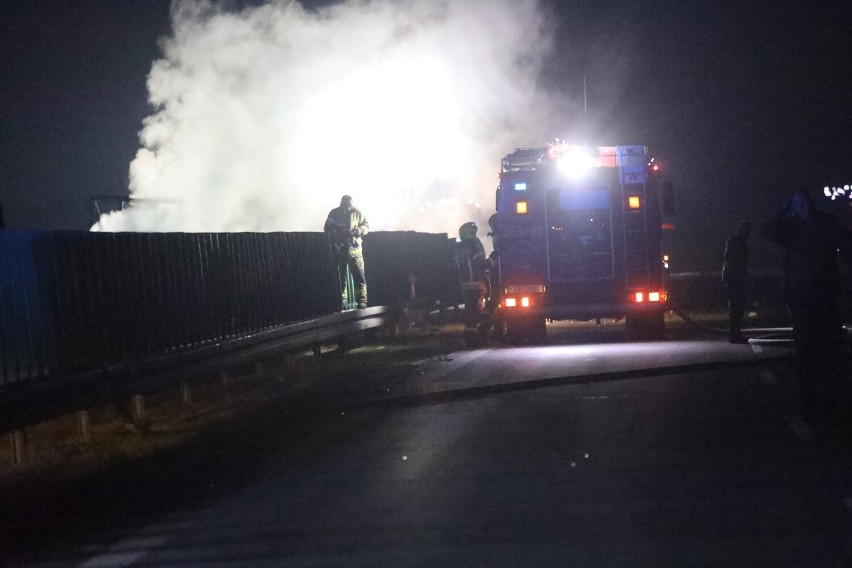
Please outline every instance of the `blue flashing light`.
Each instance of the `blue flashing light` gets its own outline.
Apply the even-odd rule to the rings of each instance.
[[[527,189],[527,184],[524,182],[517,182],[519,183],[515,183],[514,187],[515,191],[526,191]]]

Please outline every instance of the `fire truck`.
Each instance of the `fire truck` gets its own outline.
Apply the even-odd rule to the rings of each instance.
[[[661,243],[663,226],[674,212],[672,183],[661,175],[659,164],[651,158],[646,147],[639,145],[580,147],[557,142],[544,147],[517,149],[503,158],[496,198],[497,226],[492,233],[496,253],[499,302],[496,319],[507,339],[538,341],[545,337],[547,320],[571,319],[624,318],[629,333],[650,338],[663,336],[666,293]]]

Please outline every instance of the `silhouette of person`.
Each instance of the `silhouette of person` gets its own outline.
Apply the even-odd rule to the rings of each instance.
[[[839,376],[838,365],[842,345],[843,331],[838,310],[838,301],[840,293],[838,250],[852,267],[852,236],[835,217],[818,211],[807,192],[801,189],[791,196],[783,209],[778,211],[760,227],[760,235],[783,248],[784,296],[792,318],[795,349],[795,374],[803,396],[804,411],[816,417],[836,413],[839,390]]]
[[[751,231],[751,223],[747,221],[740,221],[736,233],[726,241],[722,274],[722,278],[725,285],[728,299],[729,315],[729,343],[744,343],[748,340],[741,335],[742,322],[746,306],[746,285],[748,266],[748,241]]]
[[[362,239],[369,231],[369,224],[363,213],[357,208],[353,206],[353,198],[347,194],[341,197],[340,206],[330,211],[324,226],[324,230],[330,237],[338,267],[341,291],[342,306],[345,310],[351,300],[348,296],[346,277],[347,269],[352,276],[356,301],[358,309],[363,309],[367,307],[367,286],[365,272],[365,266],[362,248]]]
[[[459,240],[456,245],[455,258],[460,285],[461,294],[465,304],[465,324],[474,328],[479,322],[483,309],[483,303],[488,287],[488,266],[484,248],[481,241],[477,236],[478,226],[473,222],[466,222],[459,229]]]

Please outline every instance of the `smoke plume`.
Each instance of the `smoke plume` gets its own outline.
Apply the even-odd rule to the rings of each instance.
[[[352,195],[375,229],[453,232],[464,220],[485,220],[492,211],[500,158],[517,146],[538,145],[561,133],[551,131],[555,100],[538,88],[538,74],[549,51],[552,31],[538,0],[351,0],[312,11],[296,1],[275,0],[238,11],[209,0],[174,0],[172,7],[173,33],[162,41],[163,58],[153,63],[147,82],[153,111],[140,132],[140,147],[129,171],[130,208],[102,216],[94,231],[320,231],[327,213],[345,193]]]

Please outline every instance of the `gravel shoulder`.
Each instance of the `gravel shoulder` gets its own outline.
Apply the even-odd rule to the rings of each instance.
[[[414,331],[403,337],[386,338],[342,351],[335,346],[324,346],[319,358],[307,351],[266,358],[257,365],[230,369],[226,386],[216,377],[200,377],[193,383],[191,404],[186,404],[177,389],[146,398],[146,427],[133,428],[121,403],[91,409],[92,441],[85,444],[78,434],[75,416],[67,416],[32,427],[26,431],[28,459],[24,466],[11,466],[9,441],[4,437],[0,449],[0,557],[17,558],[82,540],[88,535],[129,529],[174,511],[201,505],[243,485],[278,447],[297,448],[331,426],[331,418],[345,403],[390,390],[433,360],[464,347],[460,325],[448,325]]]

